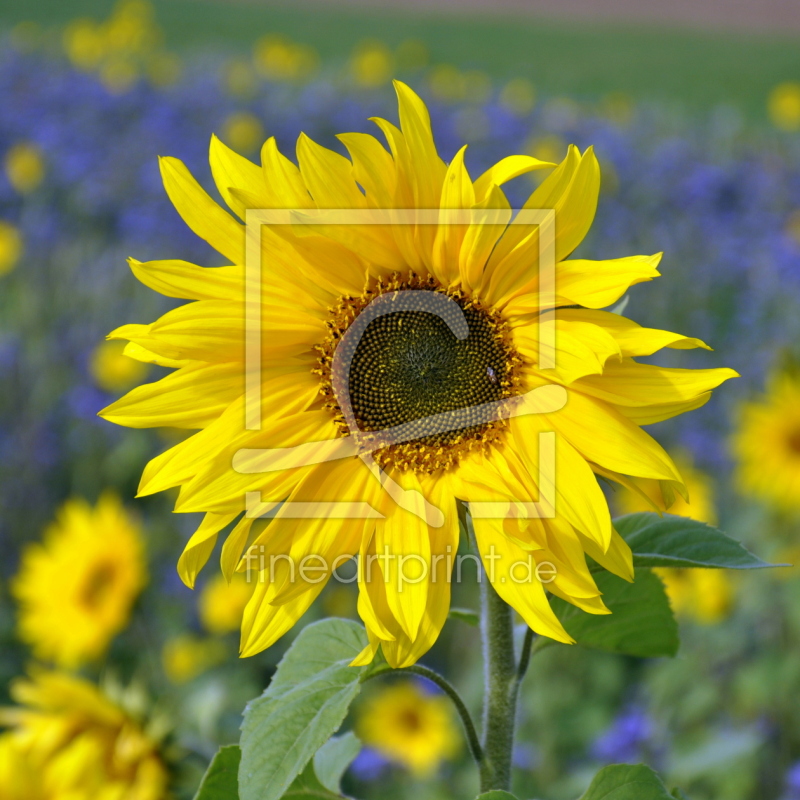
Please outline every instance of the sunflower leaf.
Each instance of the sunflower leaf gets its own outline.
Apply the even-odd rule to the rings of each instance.
[[[333,792],[341,792],[340,782],[344,773],[361,750],[361,742],[354,733],[349,732],[340,736],[331,738],[315,755],[313,761],[314,769],[319,780],[326,788]]]
[[[480,617],[478,613],[470,609],[458,608],[451,608],[449,612],[449,617],[456,620],[463,622],[473,627],[479,626],[480,622]]]
[[[478,796],[477,800],[518,800],[515,796],[503,790],[492,790]]]
[[[606,767],[598,772],[587,791],[582,796],[579,800],[674,800],[674,796],[668,793],[663,783],[656,773],[648,767],[641,765],[613,765]]]
[[[193,800],[237,800],[239,796],[237,776],[241,757],[241,751],[238,745],[222,746],[212,760],[203,778],[196,794]]]
[[[776,566],[763,561],[751,553],[737,541],[726,534],[704,523],[684,517],[666,514],[662,516],[649,512],[641,512],[620,517],[614,521],[616,529],[633,550],[635,566],[642,567],[712,568],[749,569]]]
[[[678,628],[661,580],[648,569],[636,569],[634,582],[630,583],[605,571],[598,573],[594,576],[605,603],[612,613],[608,615],[591,615],[558,598],[551,598],[551,605],[567,631],[579,644],[590,648],[639,657],[675,656],[679,645]],[[537,649],[553,644],[553,640],[541,637]]]
[[[368,643],[363,626],[349,620],[328,619],[309,625],[303,629],[283,658],[270,684],[260,697],[248,704],[244,713],[241,741],[242,758],[239,773],[240,800],[279,800],[317,752],[339,728],[360,688],[360,677],[367,667],[350,667],[350,663]],[[326,781],[335,771],[323,764]],[[337,796],[322,784],[329,796]]]

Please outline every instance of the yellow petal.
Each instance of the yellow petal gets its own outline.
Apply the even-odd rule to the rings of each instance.
[[[491,193],[493,188],[499,186],[512,179],[535,170],[556,167],[555,163],[543,161],[527,155],[512,155],[502,159],[487,170],[475,181],[475,195],[478,201],[484,200]]]
[[[237,266],[206,268],[182,261],[172,260],[141,262],[131,258],[128,263],[136,278],[145,285],[168,297],[192,300],[209,299],[243,300],[244,295],[244,276],[242,268]]]
[[[256,208],[266,207],[267,197],[265,190],[263,171],[259,166],[235,152],[221,141],[217,136],[213,135],[211,139],[210,152],[210,164],[213,178],[220,194],[231,209],[243,220],[245,219],[245,206],[229,191],[233,187],[245,191],[258,198]]]
[[[179,559],[177,568],[180,576],[185,585],[193,589],[198,574],[207,561],[216,543],[219,531],[235,519],[238,514],[222,514],[206,513],[201,524],[187,543]]]
[[[170,157],[162,157],[159,162],[163,181],[167,193],[176,209],[191,230],[234,264],[244,264],[244,227],[213,201],[180,160]]]

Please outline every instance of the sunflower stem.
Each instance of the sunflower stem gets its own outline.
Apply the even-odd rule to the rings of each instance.
[[[481,793],[493,790],[510,790],[512,759],[517,698],[519,682],[518,668],[515,657],[512,609],[498,595],[484,571],[481,575],[481,628],[484,662],[483,759],[480,765]]]

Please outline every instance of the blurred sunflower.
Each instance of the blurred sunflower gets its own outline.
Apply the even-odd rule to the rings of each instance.
[[[159,736],[148,730],[133,716],[94,685],[83,679],[60,672],[35,671],[29,679],[16,680],[12,685],[11,693],[18,706],[0,709],[0,725],[11,728],[0,736],[0,796],[5,800],[130,800],[163,800],[167,792],[168,772],[159,750]]]
[[[689,454],[679,453],[673,458],[684,480],[689,501],[679,496],[668,506],[656,482],[636,481],[638,493],[625,488],[615,496],[615,505],[621,513],[626,514],[647,511],[667,511],[671,514],[682,516],[716,526],[717,518],[713,486],[709,476],[694,466]],[[676,569],[661,568],[653,570],[663,579],[673,609],[679,615],[691,617],[704,624],[713,624],[726,617],[731,608],[734,595],[734,584],[726,571],[715,569]]]
[[[385,758],[406,768],[419,777],[429,777],[444,761],[452,758],[458,753],[460,740],[448,700],[442,695],[432,695],[422,691],[415,681],[403,681],[378,690],[364,702],[359,710],[356,722],[356,733],[365,745],[373,749]]]
[[[31,543],[23,550],[20,569],[13,582],[12,591],[19,604],[18,629],[20,638],[31,646],[36,657],[70,669],[102,656],[113,637],[126,626],[133,603],[146,581],[143,540],[138,526],[115,495],[107,492],[93,508],[83,499],[70,499],[60,510],[55,521],[45,533],[43,543]]]
[[[800,506],[800,377],[788,373],[773,375],[768,382],[766,394],[756,401],[745,403],[741,409],[737,429],[733,438],[733,450],[738,461],[737,478],[741,491],[785,511],[796,511]]]
[[[248,582],[243,575],[238,575],[230,582],[222,575],[216,575],[211,578],[202,589],[198,601],[198,609],[201,623],[206,630],[213,634],[223,634],[239,629],[245,608],[251,597],[255,586],[255,581]]]
[[[150,462],[141,481],[140,496],[180,486],[176,512],[207,512],[180,559],[178,572],[190,587],[212,551],[219,532],[243,515],[246,492],[261,492],[267,509],[285,501],[367,503],[376,513],[372,519],[297,519],[285,505],[264,528],[243,516],[227,537],[220,560],[226,577],[251,564],[249,553],[283,561],[262,571],[242,621],[242,655],[262,651],[290,628],[318,596],[339,559],[360,554],[364,565],[379,557],[379,578],[362,569],[358,607],[371,641],[356,663],[370,662],[380,646],[391,666],[412,664],[434,643],[449,613],[451,560],[460,536],[455,498],[508,504],[539,497],[538,434],[554,432],[557,472],[543,479],[555,487],[557,513],[551,519],[474,519],[479,552],[496,556],[489,575],[498,593],[539,633],[569,643],[539,580],[520,582],[511,573],[516,562],[551,562],[557,573],[547,590],[591,613],[608,613],[585,560],[585,553],[618,575],[633,579],[631,551],[614,529],[596,474],[627,485],[631,476],[661,481],[664,493],[682,491],[680,475],[666,452],[640,427],[701,406],[734,371],[669,369],[634,361],[659,349],[707,347],[699,340],[644,327],[601,309],[617,301],[631,285],[657,277],[659,256],[636,256],[606,261],[566,260],[588,231],[596,209],[601,176],[594,153],[571,147],[558,167],[527,156],[508,156],[473,181],[464,165],[464,147],[447,166],[436,152],[427,107],[406,85],[396,81],[401,128],[377,118],[390,152],[369,134],[339,135],[352,161],[300,135],[296,165],[280,153],[273,138],[264,143],[259,167],[212,138],[210,159],[217,186],[232,210],[243,219],[247,208],[339,209],[464,208],[476,211],[471,225],[263,226],[261,430],[246,429],[244,347],[244,226],[212,200],[178,159],[160,161],[166,191],[188,225],[233,264],[211,270],[179,261],[130,262],[142,282],[169,296],[195,300],[148,324],[124,325],[109,336],[129,340],[128,355],[176,369],[169,377],[134,390],[101,412],[107,420],[132,427],[177,426],[200,431]],[[410,289],[429,302],[442,299],[460,308],[469,331],[463,346],[438,315],[400,310],[371,321],[352,354],[348,391],[360,430],[372,431],[486,403],[509,403],[530,390],[545,386],[568,399],[560,411],[481,423],[384,447],[366,464],[336,400],[332,364],[339,340],[377,296]],[[526,209],[555,209],[556,293],[538,289],[539,229],[509,223],[513,214],[500,185],[520,174],[555,166],[526,203]],[[231,460],[240,449],[280,448],[326,441],[328,461],[253,475],[234,471]],[[539,366],[539,326],[556,329],[555,368]],[[312,553],[327,567],[307,580],[289,567]],[[413,560],[419,571],[403,584],[397,571],[401,559]]]

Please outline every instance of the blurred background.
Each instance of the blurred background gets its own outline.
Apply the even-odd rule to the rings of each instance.
[[[151,321],[173,303],[134,281],[125,259],[177,258],[211,266],[220,258],[183,225],[161,188],[156,156],[178,156],[210,192],[207,150],[211,133],[253,160],[268,135],[290,156],[300,130],[335,150],[337,131],[373,131],[368,116],[397,117],[390,78],[403,78],[429,102],[439,152],[448,161],[465,141],[472,176],[511,152],[559,161],[570,143],[595,147],[603,173],[597,221],[578,255],[592,259],[665,251],[659,280],[633,288],[624,313],[641,324],[703,338],[715,351],[672,351],[658,363],[689,367],[730,366],[742,374],[701,409],[650,429],[685,470],[693,501],[672,511],[715,523],[767,560],[792,563],[800,546],[800,4],[786,0],[655,3],[632,0],[437,0],[263,4],[254,0],[2,1],[0,13],[0,705],[26,701],[17,678],[33,673],[51,714],[70,714],[68,687],[44,682],[67,675],[117,709],[147,744],[151,797],[191,798],[217,745],[236,741],[243,704],[262,690],[291,637],[252,659],[237,660],[237,631],[248,587],[221,583],[212,560],[193,593],[179,581],[174,564],[197,519],[172,514],[169,494],[134,500],[143,464],[187,433],[120,429],[95,417],[98,410],[136,384],[159,376],[103,340],[120,323]],[[645,761],[696,800],[797,800],[800,796],[800,579],[796,568],[756,574],[663,574],[681,625],[682,648],[675,660],[639,660],[558,645],[536,656],[523,691],[515,789],[522,798],[574,800],[602,764]],[[366,745],[345,777],[345,790],[359,797],[442,798],[475,794],[476,778],[450,709],[429,685],[398,681],[368,688],[349,721]],[[482,692],[479,633],[462,619],[453,619],[424,662],[447,674],[477,710]],[[353,586],[331,584],[307,617],[356,616]],[[536,184],[526,175],[508,185],[512,203],[521,203]],[[636,499],[608,490],[617,514],[639,509]],[[473,586],[458,586],[454,606],[477,608]],[[113,742],[119,730],[105,723],[102,741]],[[4,785],[0,736],[0,797]]]

